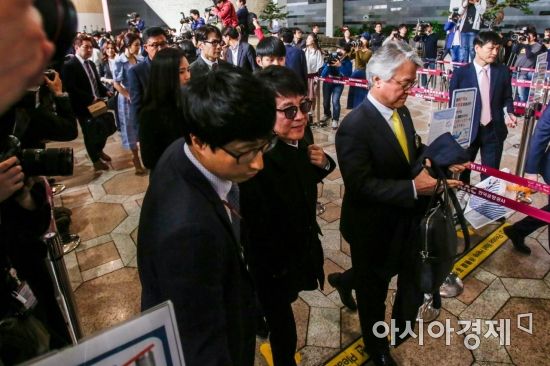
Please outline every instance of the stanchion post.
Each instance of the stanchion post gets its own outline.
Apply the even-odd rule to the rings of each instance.
[[[526,111],[525,115],[520,144],[515,174],[518,176],[523,176],[524,172],[528,148],[533,131],[536,119],[535,112],[541,110],[541,103],[533,103]]]
[[[321,99],[321,95],[320,91],[321,89],[321,85],[322,81],[320,80],[319,79],[317,85],[315,89],[316,105],[316,112],[315,110],[316,116],[316,123],[319,123],[321,119],[320,114],[320,107],[322,102]]]

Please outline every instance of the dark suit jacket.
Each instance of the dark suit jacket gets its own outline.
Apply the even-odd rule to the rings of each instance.
[[[550,183],[550,153],[548,150],[548,145],[550,142],[550,107],[547,107],[538,121],[529,145],[529,149],[525,169],[525,173],[537,174],[541,174],[546,183]]]
[[[184,138],[175,141],[165,152],[156,167],[144,200],[140,219],[137,256],[139,273],[142,286],[142,310],[147,309],[169,299],[174,303],[185,361],[187,365],[215,365],[252,366],[254,358],[255,334],[254,316],[255,312],[252,281],[240,253],[240,246],[233,233],[226,209],[216,192],[204,176],[184,154]]]
[[[64,64],[61,75],[65,90],[68,92],[73,110],[76,116],[81,120],[92,118],[87,108],[94,100],[93,90],[83,65],[80,62],[76,57],[73,57]],[[100,81],[100,77],[94,64],[91,62],[91,67],[97,81],[100,95],[100,97],[105,97],[107,94],[107,90]]]
[[[351,245],[353,254],[362,257],[361,261],[354,261],[354,269],[360,272],[355,263],[361,263],[384,276],[394,275],[400,260],[414,254],[414,242],[412,236],[415,226],[415,220],[422,215],[425,201],[421,196],[418,201],[414,198],[412,165],[421,154],[424,147],[416,142],[417,136],[408,110],[405,106],[398,110],[406,134],[411,164],[407,161],[398,141],[388,123],[368,99],[347,115],[342,122],[336,135],[336,150],[345,188],[342,206],[340,229],[343,236]]]
[[[511,76],[506,65],[501,65],[491,64],[490,69],[490,93],[492,121],[499,140],[504,141],[508,133],[504,118],[503,108],[506,107],[509,113],[513,113],[513,101],[511,83]],[[475,67],[472,62],[456,70],[453,75],[450,85],[449,92],[452,102],[452,94],[454,90],[465,88],[478,88],[474,113],[474,120],[472,128],[472,141],[476,138],[480,123],[481,113],[481,97],[479,89]]]
[[[208,65],[203,59],[200,55],[199,55],[195,61],[190,65],[191,78],[196,78],[202,76],[206,74],[210,71],[210,69]],[[219,67],[223,67],[228,66],[227,62],[223,60],[218,60],[218,63]]]
[[[255,71],[258,67],[256,60],[256,54],[254,49],[251,45],[246,42],[240,42],[238,47],[237,64],[238,65],[234,65],[242,68],[251,72]],[[231,51],[228,49],[226,52],[226,61],[231,64],[233,64]]]
[[[312,290],[323,284],[323,252],[318,235],[322,233],[316,220],[317,184],[335,168],[335,162],[328,156],[331,165],[329,170],[317,168],[310,163],[307,153],[307,145],[302,139],[297,149],[281,141],[277,145],[273,150],[264,155],[264,169],[249,181],[240,184],[241,192],[241,212],[249,232],[249,242],[246,246],[251,268],[260,288],[266,287],[271,291],[276,291],[279,296],[284,296],[290,301],[294,301],[300,290]]]
[[[141,110],[141,106],[149,80],[151,64],[150,57],[146,56],[143,61],[136,64],[128,69],[128,78],[130,98],[131,101],[130,106],[130,119],[137,122],[139,127],[139,111]]]
[[[305,53],[300,49],[288,44],[285,45],[286,51],[286,55],[285,66],[293,70],[307,86],[307,62],[305,57]]]

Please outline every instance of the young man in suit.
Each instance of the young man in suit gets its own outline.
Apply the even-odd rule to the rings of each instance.
[[[186,365],[227,365],[252,366],[254,362],[255,338],[255,295],[240,239],[241,219],[239,212],[239,191],[237,185],[255,176],[263,167],[264,154],[274,145],[275,96],[273,92],[251,74],[239,69],[227,70],[220,69],[190,81],[183,99],[186,135],[169,146],[157,164],[144,200],[140,219],[137,260],[142,289],[142,310],[147,309],[167,300],[173,301]]]
[[[257,73],[258,78],[266,82],[275,93],[277,110],[274,130],[279,140],[277,146],[264,157],[265,169],[248,181],[241,184],[241,212],[249,230],[249,241],[246,247],[252,273],[258,289],[258,296],[270,330],[269,337],[275,366],[287,366],[296,365],[294,358],[297,340],[296,327],[291,305],[297,298],[300,291],[322,288],[324,283],[323,252],[319,236],[321,231],[316,219],[317,184],[335,168],[335,162],[318,146],[304,140],[307,122],[307,114],[311,108],[311,101],[307,99],[307,91],[305,85],[297,79],[292,71],[282,66],[270,66]]]
[[[256,54],[253,47],[245,41],[239,41],[239,33],[236,28],[228,27],[222,31],[223,38],[225,45],[224,47],[225,51],[225,60],[229,63],[235,66],[240,67],[250,72],[254,71],[259,67],[256,63]]]
[[[280,32],[280,37],[284,44],[286,49],[286,67],[287,67],[294,71],[301,81],[307,86],[307,62],[305,57],[305,53],[299,48],[293,46],[292,43],[294,39],[294,34],[291,28],[283,28]]]
[[[139,126],[139,112],[141,109],[141,104],[144,97],[146,88],[148,84],[151,65],[151,62],[159,50],[168,47],[166,35],[163,29],[159,27],[151,27],[146,29],[143,35],[143,42],[147,55],[144,61],[136,64],[128,70],[128,75],[130,98],[131,102],[130,107],[130,119],[136,122],[136,125]]]
[[[501,39],[497,33],[490,31],[486,31],[478,34],[474,40],[475,56],[473,62],[456,70],[451,80],[449,91],[451,97],[454,90],[466,88],[477,88],[477,95],[475,104],[470,145],[468,149],[471,161],[475,161],[478,151],[481,150],[481,164],[498,169],[500,165],[504,142],[508,133],[507,126],[513,128],[517,122],[514,112],[510,72],[505,65],[494,63],[497,59],[501,43]],[[467,170],[461,175],[461,180],[469,182],[471,172]],[[507,118],[505,123],[504,107],[507,111]],[[486,177],[482,173],[482,180]]]
[[[93,49],[91,36],[81,35],[74,40],[75,56],[66,62],[63,67],[62,74],[63,83],[69,95],[73,110],[79,121],[83,135],[86,149],[96,171],[109,169],[108,165],[104,162],[112,160],[109,156],[103,152],[106,142],[106,138],[100,141],[94,140],[88,135],[87,124],[92,118],[87,106],[89,106],[110,94],[105,87],[100,81],[100,77],[94,64],[90,59]]]
[[[200,50],[200,56],[190,65],[191,77],[193,79],[202,76],[212,70],[216,70],[220,65],[226,61],[220,60],[222,49],[222,44],[223,44],[221,32],[217,27],[210,25],[206,25],[201,27],[195,31],[195,37],[197,44],[197,46]]]
[[[389,282],[394,275],[398,274],[398,288],[392,315],[399,329],[404,329],[407,322],[413,328],[419,306],[422,302],[423,294],[415,285],[414,266],[418,253],[414,236],[418,223],[424,212],[426,201],[422,196],[432,195],[436,182],[424,168],[418,173],[412,171],[413,165],[419,157],[424,147],[415,131],[409,111],[405,106],[409,91],[416,83],[416,69],[422,66],[422,61],[411,47],[401,42],[389,42],[378,50],[368,63],[366,72],[371,88],[365,101],[345,117],[336,135],[336,152],[345,187],[340,225],[341,234],[350,244],[358,310],[365,347],[375,365],[396,365],[389,352],[389,345],[386,337],[378,338],[374,332],[375,325],[385,319],[385,303]],[[459,185],[459,181],[449,180],[451,186]],[[454,172],[464,168],[452,166]],[[404,341],[398,337],[397,343]]]
[[[525,169],[525,177],[534,180],[538,180],[537,174],[541,174],[544,181],[550,185],[550,153],[547,148],[550,142],[550,108],[547,107],[538,122],[530,142]],[[526,245],[524,241],[527,236],[539,228],[547,224],[540,220],[528,216],[523,219],[504,229],[505,234],[510,238],[515,249],[524,254],[530,255],[531,249]],[[540,209],[550,212],[550,199],[548,204]]]

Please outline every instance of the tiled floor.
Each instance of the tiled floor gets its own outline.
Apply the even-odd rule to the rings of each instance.
[[[73,209],[72,230],[81,236],[83,243],[76,251],[64,256],[76,297],[81,322],[86,336],[139,314],[140,287],[136,266],[136,246],[137,228],[141,204],[149,178],[135,176],[131,167],[131,154],[121,149],[119,137],[109,138],[106,152],[113,157],[113,169],[100,175],[94,174],[80,139],[69,144],[75,149],[76,164],[74,177],[59,179],[69,187],[60,197],[56,197],[56,203]],[[456,299],[445,299],[439,321],[448,320],[457,329],[459,320],[472,319],[494,320],[511,319],[511,346],[500,346],[498,339],[481,337],[479,348],[471,351],[464,347],[464,335],[453,335],[446,346],[444,337],[436,339],[425,337],[425,344],[421,347],[416,339],[410,339],[392,352],[400,365],[501,365],[506,364],[529,365],[550,365],[546,350],[550,342],[550,258],[547,233],[538,231],[527,240],[534,253],[528,257],[517,254],[508,242],[465,279],[465,292]],[[357,313],[344,309],[335,290],[327,284],[324,291],[303,292],[293,306],[297,318],[298,344],[304,366],[321,365],[360,336]],[[342,238],[338,229],[341,201],[344,189],[338,168],[320,186],[320,201],[326,204],[326,210],[318,219],[324,234],[322,238],[326,258],[325,267],[326,274],[351,267],[349,245]],[[408,103],[417,130],[425,138],[427,134],[429,114],[438,105],[410,98]],[[518,142],[520,130],[515,129],[506,142],[503,165],[514,169],[518,149],[512,146]],[[316,141],[335,158],[334,132],[326,128],[315,130]],[[533,313],[533,334],[527,334],[516,327],[516,316],[522,313]],[[257,366],[267,365],[262,356],[257,352]],[[540,206],[544,197],[537,195],[535,204]],[[388,295],[388,301],[396,288],[392,285]],[[522,216],[516,213],[510,220],[516,221]]]

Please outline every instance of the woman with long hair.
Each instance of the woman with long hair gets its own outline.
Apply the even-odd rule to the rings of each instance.
[[[190,80],[190,71],[189,64],[183,51],[178,48],[167,48],[159,51],[151,63],[151,69],[148,86],[146,91],[142,109],[139,115],[140,125],[139,131],[141,152],[144,165],[149,169],[153,170],[164,151],[170,144],[180,137],[184,137],[184,120],[181,102],[182,87]]]
[[[132,151],[136,175],[143,175],[147,174],[141,163],[138,146],[138,127],[136,121],[131,120],[130,115],[130,105],[131,101],[129,92],[128,71],[130,67],[143,60],[139,53],[140,51],[141,41],[138,35],[129,32],[124,37],[123,47],[120,54],[115,58],[115,68],[114,87],[119,92],[118,99],[118,111],[119,123],[123,147]]]
[[[102,50],[102,62],[99,69],[99,73],[101,78],[101,82],[110,90],[108,91],[114,92],[114,87],[115,61],[117,54],[117,49],[115,44],[112,40],[108,40],[103,43]]]
[[[360,36],[360,44],[355,49],[355,69],[350,78],[362,79],[366,79],[366,66],[370,59],[373,53],[369,48],[369,43],[370,37],[369,33],[365,32]],[[347,108],[352,109],[362,103],[367,94],[367,89],[365,88],[350,86],[348,95]]]
[[[323,66],[324,60],[322,52],[320,48],[318,39],[315,33],[310,33],[306,38],[304,53],[306,58],[308,76],[312,74],[318,75],[319,71]],[[315,108],[316,102],[316,92],[319,87],[319,81],[314,80],[314,78],[308,77],[308,98],[312,101],[312,105],[311,110],[308,114],[308,122],[312,122],[313,117],[312,112]]]

